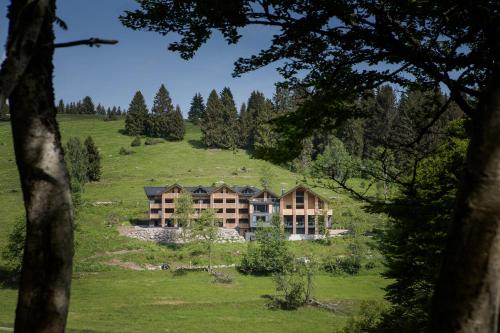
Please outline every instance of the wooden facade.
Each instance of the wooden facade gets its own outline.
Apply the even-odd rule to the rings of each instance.
[[[216,187],[184,187],[178,184],[165,187],[145,187],[145,191],[149,201],[149,220],[152,225],[164,227],[178,227],[175,217],[175,200],[181,192],[188,191],[193,199],[194,219],[202,211],[209,208],[214,209],[222,227],[236,229],[241,235],[256,230],[260,221],[264,227],[270,224],[272,215],[278,214],[285,231],[290,234],[302,234],[307,235],[319,233],[318,216],[324,216],[327,226],[331,223],[332,210],[328,208],[327,201],[307,187],[300,185],[279,196],[267,190],[263,190],[250,186],[243,187],[223,185]]]

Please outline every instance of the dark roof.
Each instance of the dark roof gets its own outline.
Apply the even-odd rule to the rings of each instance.
[[[234,186],[230,188],[236,192],[243,196],[253,196],[261,192],[262,190],[253,186]]]
[[[187,191],[194,195],[203,195],[208,194],[214,191],[217,188],[210,186],[203,186],[199,185],[201,186],[183,187],[183,188]],[[198,191],[201,191],[201,193],[194,193]]]
[[[167,187],[156,187],[152,186],[154,187],[144,187],[145,192],[148,197],[160,195],[166,188]]]
[[[174,184],[166,187],[158,186],[144,187],[145,192],[148,197],[152,197],[157,196],[169,189],[175,186],[177,186],[189,192],[193,195],[198,196],[209,194],[217,190],[223,186],[226,186],[235,192],[245,197],[251,197],[256,196],[265,191],[253,186],[232,186],[224,185],[216,187],[212,186],[192,186],[184,187],[178,184]],[[318,194],[306,186],[299,184],[280,196],[278,196],[272,192],[268,190],[267,191],[278,198],[286,196],[294,190],[298,188],[303,188],[309,191],[323,200],[329,201],[322,196]],[[204,193],[194,193],[198,190],[206,191]]]

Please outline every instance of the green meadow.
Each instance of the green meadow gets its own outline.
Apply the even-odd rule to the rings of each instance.
[[[187,134],[182,142],[166,142],[150,146],[129,147],[133,138],[121,134],[124,124],[123,120],[106,122],[94,116],[59,116],[63,142],[74,135],[83,141],[90,134],[99,148],[102,158],[102,178],[100,182],[87,184],[83,196],[84,203],[77,215],[76,248],[72,294],[68,327],[69,332],[228,332],[238,329],[244,332],[330,332],[341,327],[363,300],[383,301],[383,288],[389,283],[380,276],[382,265],[375,241],[367,237],[362,238],[369,258],[377,264],[373,269],[363,268],[358,276],[334,276],[319,272],[315,282],[314,295],[318,300],[338,304],[339,311],[332,312],[308,306],[295,311],[271,310],[266,307],[267,297],[275,292],[272,278],[241,275],[234,269],[227,269],[227,274],[234,276],[234,283],[227,285],[215,284],[206,272],[193,272],[182,275],[163,271],[134,270],[129,269],[168,262],[172,265],[206,265],[207,257],[204,248],[196,244],[185,246],[172,246],[134,240],[120,235],[119,228],[128,227],[146,218],[148,204],[143,190],[144,186],[158,186],[175,183],[186,185],[208,185],[221,181],[233,185],[249,185],[260,186],[260,179],[264,173],[271,174],[272,189],[276,192],[290,188],[302,180],[302,176],[262,160],[254,159],[244,150],[231,151],[204,149],[201,144],[199,128],[187,122]],[[9,123],[0,123],[0,245],[5,247],[11,227],[23,216],[23,204],[13,150]],[[375,227],[383,222],[383,217],[364,213],[361,205],[345,196],[322,189],[315,190],[331,200],[337,228],[346,224],[367,223]],[[290,249],[297,256],[312,256],[321,259],[345,253],[350,240],[346,238],[336,238],[328,245],[312,242],[289,242]],[[0,287],[0,326],[12,327],[17,292],[14,287]],[[214,251],[214,264],[238,264],[247,244],[218,244]],[[133,150],[133,154],[124,156],[118,154],[121,147]]]

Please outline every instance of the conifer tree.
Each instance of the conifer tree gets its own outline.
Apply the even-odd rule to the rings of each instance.
[[[205,111],[205,107],[202,95],[200,93],[196,93],[192,99],[190,109],[188,115],[188,120],[195,124],[199,124],[202,118]]]
[[[81,109],[80,113],[83,114],[95,114],[95,107],[93,102],[90,96],[85,96],[82,101],[81,104]]]
[[[184,122],[181,110],[179,106],[180,105],[177,105],[175,110],[173,113],[169,114],[168,130],[168,139],[176,141],[181,140],[184,138],[185,130]]]
[[[276,144],[275,136],[273,126],[269,122],[273,117],[273,105],[270,99],[266,99],[259,110],[255,115],[255,123],[254,144],[252,148],[254,152],[257,157],[264,157],[266,150],[272,147]]]
[[[247,117],[246,104],[242,103],[238,117],[239,135],[238,142],[238,146],[241,148],[246,148],[246,144],[248,136],[249,135],[248,130],[246,127],[247,121]]]
[[[268,111],[267,107],[269,106],[263,93],[258,91],[253,91],[250,96],[249,100],[248,100],[245,118],[242,118],[242,127],[245,129],[246,133],[244,133],[245,137],[243,138],[244,144],[245,149],[253,149],[255,141],[256,130],[260,122],[265,119]]]
[[[221,125],[223,120],[222,111],[222,105],[218,95],[216,91],[212,90],[209,96],[207,101],[206,110],[201,124],[202,136],[202,142],[208,147],[218,147],[219,139],[222,135],[221,130]]]
[[[71,180],[79,183],[83,184],[87,181],[88,163],[87,152],[81,142],[79,138],[75,137],[70,137],[66,145],[65,154],[66,161],[68,166],[68,170]]]
[[[219,138],[218,147],[226,149],[233,149],[237,146],[238,142],[238,115],[235,103],[233,97],[232,93],[228,87],[225,87],[221,93],[222,115],[223,119],[219,126],[221,126],[221,137]]]
[[[62,99],[60,99],[58,105],[56,109],[58,114],[64,114],[65,112],[65,105]]]
[[[125,130],[128,135],[134,136],[143,134],[145,131],[145,125],[147,120],[148,114],[148,110],[143,96],[141,92],[137,91],[134,96],[130,104],[125,122]]]
[[[174,110],[173,103],[172,105],[172,100],[167,89],[166,88],[162,83],[154,99],[152,108],[151,110],[153,114],[157,114],[165,112],[173,112]]]
[[[98,149],[93,140],[91,136],[88,136],[84,143],[86,151],[87,161],[88,159],[87,179],[90,181],[99,181],[101,176],[101,167],[100,163],[101,159]]]

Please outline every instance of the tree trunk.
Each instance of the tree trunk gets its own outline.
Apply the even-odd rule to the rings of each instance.
[[[68,310],[72,269],[73,247],[73,210],[67,170],[64,162],[55,110],[52,79],[53,73],[53,49],[54,36],[52,28],[55,12],[55,0],[35,1],[17,0],[12,2],[9,15],[10,19],[9,39],[15,34],[20,32],[15,28],[29,25],[31,20],[43,16],[43,22],[39,36],[33,48],[30,62],[9,98],[14,146],[17,165],[20,175],[27,220],[27,232],[16,313],[15,332],[64,332]],[[34,7],[29,15],[17,15],[28,6]],[[44,14],[38,9],[43,5],[47,10]],[[10,56],[16,56],[14,51]]]
[[[500,297],[500,68],[497,68],[480,99],[476,114],[473,120],[472,136],[467,155],[465,172],[461,187],[457,197],[457,205],[449,236],[443,264],[433,301],[432,318],[432,332],[446,333],[451,332],[468,332],[497,333]]]

